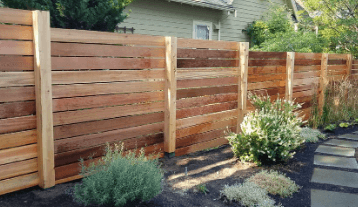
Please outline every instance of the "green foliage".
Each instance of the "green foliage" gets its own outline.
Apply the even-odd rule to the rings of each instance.
[[[242,134],[232,134],[228,139],[234,153],[241,161],[251,161],[258,164],[267,163],[278,161],[285,161],[291,158],[294,154],[293,150],[297,149],[305,140],[300,135],[302,120],[294,110],[300,108],[300,105],[289,101],[285,101],[278,99],[271,103],[270,97],[261,97],[249,94],[249,98],[250,100],[256,108],[256,110],[247,114],[241,124]]]
[[[318,130],[317,129],[313,129],[308,127],[304,127],[304,129],[303,127],[300,133],[302,138],[303,137],[305,140],[305,142],[310,142],[314,143],[318,142],[320,138],[325,140],[326,136]]]
[[[260,187],[268,191],[268,193],[272,194],[273,195],[279,195],[284,198],[293,195],[293,193],[297,192],[300,188],[297,184],[288,177],[276,171],[271,171],[269,172],[265,170],[261,171],[261,172],[254,175],[248,179],[249,182],[253,182],[254,183]]]
[[[337,127],[337,125],[335,124],[331,124],[327,125],[324,129],[324,130],[333,132]]]
[[[206,186],[205,184],[200,184],[196,186],[196,189],[200,192],[204,194],[207,194],[209,191]]]
[[[51,18],[51,26],[58,28],[104,31],[114,31],[116,25],[124,20],[129,15],[125,14],[122,14],[125,7],[134,0],[61,0],[2,0],[4,5],[11,8],[30,10],[49,10]]]
[[[347,128],[352,124],[345,122],[343,122],[338,125],[342,128]]]
[[[281,205],[275,206],[275,201],[269,197],[267,191],[254,183],[247,181],[246,180],[243,184],[225,185],[222,191],[220,191],[222,196],[226,196],[227,199],[231,201],[233,200],[241,203],[241,205],[251,207],[259,206],[262,207],[282,207]]]
[[[75,191],[74,191],[76,200],[86,205],[90,204],[124,206],[127,202],[139,200],[146,201],[152,198],[161,192],[161,181],[163,177],[162,173],[159,167],[157,159],[147,159],[142,148],[139,156],[136,156],[134,152],[130,152],[126,155],[123,154],[123,144],[121,148],[117,145],[112,148],[107,144],[107,153],[100,161],[87,167],[84,166],[82,160],[82,174],[84,177],[81,184],[75,186]]]

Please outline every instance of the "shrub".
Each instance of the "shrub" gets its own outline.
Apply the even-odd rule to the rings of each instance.
[[[87,167],[84,166],[82,160],[82,174],[84,177],[81,184],[75,186],[74,194],[76,200],[86,205],[91,204],[97,204],[101,205],[106,204],[118,206],[123,206],[129,201],[141,200],[146,201],[152,198],[161,192],[161,181],[163,176],[159,167],[157,159],[147,159],[144,155],[143,148],[140,152],[140,156],[136,156],[135,152],[130,152],[126,155],[123,154],[123,144],[120,148],[117,144],[112,148],[107,144],[107,153],[100,161]]]
[[[327,125],[324,129],[324,130],[333,132],[337,127],[336,124],[331,124]]]
[[[305,142],[309,142],[316,143],[320,138],[322,139],[326,139],[326,136],[318,130],[317,129],[313,129],[308,127],[303,127],[300,133],[302,138],[303,137],[305,140]]]
[[[269,96],[265,97],[261,97],[249,94],[249,98],[250,100],[256,108],[256,110],[247,114],[241,124],[242,134],[232,134],[228,139],[234,153],[241,161],[252,161],[260,165],[263,163],[279,161],[285,161],[291,158],[295,154],[292,151],[299,147],[305,140],[300,135],[302,120],[294,110],[300,108],[300,105],[289,101],[285,101],[278,99],[272,103]]]
[[[234,200],[241,203],[241,205],[246,206],[253,207],[257,206],[264,207],[275,207],[275,201],[268,196],[266,190],[262,188],[251,182],[246,181],[242,184],[235,184],[231,186],[227,185],[225,185],[223,190],[219,192],[221,192],[221,194],[227,197],[227,199],[231,201]]]
[[[294,181],[284,175],[279,173],[276,171],[271,171],[269,172],[265,170],[264,170],[259,173],[256,174],[248,179],[249,182],[253,182],[254,183],[260,187],[268,191],[268,193],[272,194],[273,195],[279,195],[284,198],[285,197],[291,196],[291,195],[296,192],[301,188],[297,185],[296,185]]]

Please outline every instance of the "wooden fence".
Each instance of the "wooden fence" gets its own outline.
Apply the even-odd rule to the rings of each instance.
[[[248,52],[248,43],[184,39],[170,37],[134,35],[50,28],[48,12],[0,9],[0,190],[0,195],[37,185],[45,188],[79,178],[79,159],[84,158],[87,164],[89,155],[96,160],[103,156],[105,143],[123,142],[127,150],[143,147],[147,153],[157,152],[162,158],[165,153],[177,156],[208,148],[226,144],[225,130],[239,132],[239,126],[246,112],[254,109],[247,100],[247,91],[262,94],[268,94],[273,98],[279,97],[304,103],[302,111],[308,117],[310,113],[312,97],[316,94],[323,100],[323,91],[329,80],[337,80],[348,75],[356,76],[358,69],[358,61],[352,60],[351,55],[290,53],[282,52]]]

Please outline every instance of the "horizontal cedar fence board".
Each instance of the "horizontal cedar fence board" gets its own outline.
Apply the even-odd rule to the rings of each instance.
[[[222,93],[237,93],[238,89],[237,85],[233,85],[231,86],[212,87],[206,88],[197,88],[183,89],[177,90],[177,100],[183,98],[197,97],[199,96],[212,95]]]
[[[178,80],[177,83],[177,87],[178,89],[182,88],[199,87],[217,86],[220,85],[228,85],[237,84],[238,82],[238,77],[226,77],[222,78],[212,78],[198,79],[194,79]]]
[[[176,147],[179,148],[185,147],[190,145],[198,143],[203,142],[209,141],[219,137],[219,138],[222,137],[227,136],[228,131],[234,132],[236,128],[237,127],[231,127],[227,129],[223,129],[213,130],[211,131],[198,134],[191,135],[186,137],[181,137],[183,138],[176,139]]]
[[[152,79],[164,79],[164,69],[160,69],[156,70],[147,70],[141,71],[137,70],[137,71],[133,70],[119,71],[52,71],[52,84],[63,84],[86,83],[106,82],[125,81],[141,80]],[[1,82],[1,77],[0,80]]]
[[[90,44],[68,43],[64,43],[52,42],[51,45],[51,56],[59,56],[63,57],[70,56],[85,56],[89,57],[94,56],[98,56],[105,57],[103,56],[118,57],[165,57],[165,48],[136,47],[128,46],[106,45]]]
[[[286,76],[285,74],[270,74],[266,75],[249,75],[247,80],[249,83],[256,82],[272,81],[277,80],[285,80]]]
[[[297,98],[309,96],[313,96],[315,92],[313,92],[315,91],[311,89],[311,90],[302,91],[298,92],[294,92],[293,94],[293,98]]]
[[[211,113],[219,112],[223,111],[230,110],[237,108],[237,101],[231,101],[233,102],[219,103],[215,104],[205,105],[198,107],[189,108],[181,109],[176,111],[176,118],[179,119],[185,118],[193,116],[201,115]]]
[[[158,91],[156,92],[133,93],[127,94],[121,94],[103,95],[93,96],[79,97],[69,98],[57,99],[53,99],[53,112],[60,111],[73,110],[87,108],[91,108],[107,106],[113,106],[118,105],[138,103],[145,102],[159,101],[164,100],[164,91]],[[1,113],[1,104],[0,106],[0,115]]]
[[[249,58],[252,59],[286,59],[287,57],[287,53],[285,52],[263,52],[249,51]]]
[[[257,60],[249,59],[248,62],[249,67],[254,66],[285,66],[286,64],[286,60],[267,59],[261,60]]]
[[[177,59],[177,68],[189,68],[208,67],[237,67],[237,60],[227,60],[209,59]]]
[[[34,62],[33,57],[14,56],[0,56],[0,71],[33,71],[34,69]]]
[[[190,39],[178,38],[177,41],[177,47],[180,48],[207,48],[214,49],[233,50],[237,50],[238,48],[238,43],[236,42],[222,41],[208,40]]]
[[[16,72],[8,72],[4,73],[1,73],[0,80],[0,87],[4,87],[21,86],[27,86],[34,85],[35,83],[34,76],[34,72],[20,72],[22,73]]]
[[[87,160],[90,156],[93,158],[99,157],[105,155],[106,145],[99,145],[101,146],[97,146],[88,148],[78,149],[61,153],[55,155],[55,167],[61,166],[77,162],[81,158],[85,160]],[[130,150],[135,148],[139,148],[155,144],[160,143],[164,141],[164,137],[163,132],[159,134],[151,135],[138,138],[127,139],[122,142],[124,146],[125,150]]]
[[[358,69],[358,65],[352,65],[352,69]]]
[[[32,129],[36,128],[36,116],[24,116],[22,117],[11,118],[5,119],[0,119],[0,134],[3,133],[8,133],[15,132]]]
[[[336,75],[346,75],[347,74],[347,70],[330,70],[332,71],[327,71],[327,75],[329,76]]]
[[[0,181],[0,186],[2,186],[2,188],[0,188],[0,195],[16,191],[27,188],[32,187],[38,185],[40,181],[38,173],[36,172],[37,173],[33,173],[12,178]],[[1,13],[0,15],[1,17]]]
[[[349,54],[328,54],[328,58],[331,59],[347,59],[347,55]]]
[[[319,59],[319,61],[322,57],[322,54],[320,53],[295,53],[295,59]]]
[[[237,55],[238,51],[217,50],[199,49],[183,49],[179,48],[177,51],[177,58],[215,58],[228,59],[232,59],[237,58]]]
[[[294,68],[294,72],[305,72],[303,71],[307,72],[319,70],[321,70],[321,65],[315,65],[311,66],[295,66]]]
[[[0,22],[5,23],[9,23],[25,25],[31,25],[33,24],[32,13],[31,11],[14,9],[6,8],[0,8]]]
[[[294,73],[293,75],[294,79],[300,79],[309,78],[316,77],[320,77],[320,73],[321,75],[320,71],[313,71],[311,72]]]
[[[319,79],[321,78],[317,77],[314,77],[312,78],[298,79],[294,79],[292,84],[295,86],[296,85],[304,85],[317,83],[317,84],[319,83]]]
[[[22,131],[21,132],[6,134],[0,134],[0,149],[11,148],[25,145],[32,144],[37,142],[37,134],[36,129],[32,130]]]
[[[247,90],[252,90],[263,89],[277,87],[281,87],[286,85],[285,81],[275,80],[277,81],[268,81],[264,82],[248,83],[247,86]]]
[[[249,65],[248,70],[248,77],[249,79],[250,75],[260,75],[264,74],[281,73],[285,73],[286,71],[286,66],[272,66],[254,67],[252,66],[251,68]]]
[[[210,78],[230,76],[237,76],[238,74],[238,70],[235,69],[237,68],[228,68],[225,70],[221,70],[223,69],[217,70],[206,69],[200,70],[201,69],[187,70],[178,70],[176,76],[178,80],[187,79],[194,79],[196,80],[200,78]]]
[[[344,78],[344,76],[340,75],[336,76],[328,76],[328,80],[331,81],[342,81]]]
[[[237,118],[215,122],[209,122],[202,124],[189,127],[180,129],[177,129],[176,134],[176,138],[186,137],[187,136],[191,135],[205,132],[218,129],[223,128],[229,127],[236,126],[237,121]]]
[[[328,61],[328,65],[345,65],[346,64],[346,60],[337,60],[329,59]]]
[[[85,96],[105,94],[124,93],[138,92],[142,92],[160,90],[164,89],[164,81],[159,81],[157,82],[139,82],[107,83],[85,84],[63,85],[56,85],[52,87],[53,93],[53,98],[71,97],[80,96]]]
[[[3,165],[0,165],[0,180],[1,180],[18,176],[35,172],[37,172],[38,165],[37,162],[38,162],[36,157],[35,159],[33,159],[17,162],[7,164]]]
[[[358,72],[358,70],[351,70],[352,75],[353,74],[357,74]]]
[[[314,100],[313,93],[312,94],[312,95],[301,97],[295,98],[295,102],[298,103],[308,103]]]
[[[93,121],[82,123],[78,123],[69,125],[57,126],[54,127],[54,138],[59,139],[71,137],[88,134],[95,133],[112,130],[138,126],[153,123],[160,122],[164,121],[164,115],[163,111],[158,113],[146,114],[135,116],[131,116],[111,119],[103,120]]]
[[[285,95],[285,86],[281,86],[281,87],[268,88],[257,90],[251,90],[250,92],[254,93],[254,94],[266,96],[267,95],[272,96],[276,96],[278,94]]]
[[[29,159],[37,157],[37,144],[33,144],[29,145],[6,149],[0,151],[0,165]]]
[[[67,70],[90,69],[136,69],[165,68],[165,59],[154,59],[132,58],[111,58],[89,57],[51,57],[52,66],[52,70]]]
[[[358,64],[358,60],[353,60],[352,63],[354,64]]]
[[[5,102],[20,101],[35,100],[35,91],[33,86],[29,86],[31,87],[14,87],[4,88],[0,88],[0,94],[1,94],[0,98],[0,102]]]
[[[33,42],[31,41],[20,41],[4,40],[0,40],[0,55],[33,55],[34,51],[33,50]]]
[[[328,71],[333,70],[347,70],[348,69],[347,65],[328,65],[327,68]]]
[[[195,125],[202,124],[208,122],[219,121],[225,119],[234,118],[232,117],[237,117],[238,113],[238,111],[237,109],[233,109],[233,110],[217,112],[215,113],[207,114],[199,116],[195,116],[177,120],[176,123],[177,129],[179,129],[189,127]]]
[[[313,84],[309,84],[305,85],[293,86],[293,93],[299,92],[302,91],[310,90],[316,86]]]
[[[316,65],[321,65],[321,60],[304,59],[298,59],[296,60],[295,58],[295,67],[297,66],[301,66]]]
[[[154,102],[156,103],[142,104],[134,105],[118,106],[102,108],[86,109],[85,110],[73,111],[60,112],[54,113],[53,118],[54,126],[61,125],[89,121],[101,119],[106,119],[124,116],[155,112],[164,111],[164,102]]]
[[[35,114],[36,110],[35,102],[33,101],[29,101],[27,102],[15,102],[0,104],[0,119],[17,117],[24,116],[28,115]]]
[[[216,103],[220,103],[233,101],[237,101],[238,97],[237,93],[231,93],[227,94],[218,94],[210,95],[203,97],[198,97],[187,99],[183,99],[177,100],[177,109],[187,108],[194,107],[198,107],[204,105],[212,104]]]
[[[66,42],[89,43],[113,44],[139,45],[158,46],[165,46],[164,37],[158,36],[154,36],[134,34],[121,34],[110,32],[103,32],[80,30],[55,28],[51,28],[51,41],[56,42]]]
[[[228,144],[228,140],[225,138],[218,138],[210,141],[199,143],[185,147],[177,149],[176,148],[175,155],[175,156],[179,156],[187,154],[205,149],[219,146],[223,145]]]
[[[27,40],[32,40],[33,38],[33,28],[30,26],[11,25],[4,25],[0,24],[0,31],[1,31],[0,35],[0,39],[8,39]]]

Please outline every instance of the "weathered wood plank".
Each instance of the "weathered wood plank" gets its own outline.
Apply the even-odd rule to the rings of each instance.
[[[35,90],[33,86],[29,86],[31,87],[16,87],[0,88],[0,94],[1,94],[0,98],[0,102],[4,102],[21,101],[35,100]]]
[[[313,90],[305,90],[307,91],[302,91],[293,93],[293,98],[297,98],[310,96],[312,97],[314,95],[315,91]]]
[[[321,78],[317,77],[313,77],[313,78],[297,79],[293,80],[293,84],[294,86],[301,85],[309,85],[317,83],[317,84],[319,83],[319,79]]]
[[[222,78],[212,78],[198,79],[194,79],[178,80],[177,83],[177,88],[181,89],[182,88],[200,87],[217,86],[224,85],[228,85],[237,84],[238,80],[238,77],[226,77]]]
[[[37,142],[37,134],[36,130],[27,130],[29,131],[16,132],[18,133],[2,134],[0,136],[0,149],[3,149],[16,147],[25,145],[32,144]]]
[[[319,77],[321,73],[319,72],[321,71],[313,71],[309,72],[304,72],[298,73],[294,73],[293,78],[296,79],[302,79],[315,77]]]
[[[218,138],[210,141],[199,143],[185,147],[177,149],[176,150],[176,156],[179,156],[187,154],[205,149],[219,146],[223,145],[228,144],[228,140],[225,138]]]
[[[37,172],[38,167],[37,162],[38,162],[36,157],[35,159],[33,159],[17,162],[7,164],[3,165],[0,165],[0,180],[1,180],[18,176],[35,172]]]
[[[20,41],[4,40],[0,40],[0,55],[33,55],[34,53],[33,49],[33,45],[32,41]]]
[[[236,124],[236,132],[237,134],[241,132],[241,128],[240,125],[242,122],[246,114],[247,102],[247,91],[249,90],[248,81],[248,72],[249,58],[249,43],[247,42],[242,42],[237,45],[240,52],[239,53],[239,68],[238,72],[240,73],[240,76],[238,84],[238,110]]]
[[[247,86],[247,90],[254,90],[270,88],[277,87],[284,87],[285,85],[285,81],[275,80],[277,81],[268,81],[264,82],[248,83]]]
[[[293,52],[287,52],[287,56],[286,73],[286,80],[285,84],[286,88],[285,93],[285,99],[289,101],[292,101],[293,88],[294,74],[295,55],[295,53]]]
[[[252,59],[286,59],[286,52],[261,52],[253,51],[249,51],[249,58]]]
[[[282,59],[284,60],[278,59],[273,59],[257,60],[249,59],[248,64],[249,67],[256,66],[285,66],[286,64],[286,60]]]
[[[237,51],[219,50],[198,49],[181,49],[179,48],[177,54],[178,52],[178,58],[212,58],[231,59],[236,57],[236,55]]]
[[[33,38],[33,28],[30,26],[11,25],[7,25],[1,24],[0,27],[0,31],[1,31],[0,35],[0,39],[8,39],[27,40],[32,40]]]
[[[30,116],[26,116],[13,118],[4,119],[0,119],[0,134],[5,133],[17,132],[20,131],[32,129],[36,128],[36,116],[32,116],[34,115]]]
[[[323,113],[323,109],[325,98],[325,93],[328,82],[329,81],[327,77],[327,69],[329,58],[328,54],[327,53],[323,53],[325,54],[322,54],[321,65],[321,72],[319,88],[320,94],[319,92],[318,101],[318,107],[320,115]]]
[[[297,59],[295,62],[295,66],[302,66],[315,65],[319,65],[321,64],[321,60],[317,60],[305,59]]]
[[[180,68],[195,68],[214,67],[235,67],[236,65],[236,60],[230,60],[212,59],[178,59],[177,62],[177,67]]]
[[[37,157],[37,144],[33,144],[29,145],[12,148],[0,150],[0,165],[29,159]]]
[[[347,65],[328,65],[327,68],[328,71],[333,70],[347,70],[348,66],[347,68]]]
[[[177,98],[178,100],[184,98],[199,97],[197,96],[211,95],[223,93],[237,93],[238,90],[236,85],[232,85],[230,86],[212,87],[205,88],[201,88],[183,89],[177,90]]]
[[[295,72],[300,72],[309,71],[307,72],[314,71],[320,71],[321,67],[321,65],[304,66],[299,66],[295,65]]]
[[[217,70],[213,69],[201,69],[203,70],[198,69],[180,70],[177,71],[177,78],[178,80],[187,79],[193,79],[208,78],[212,78],[232,76],[238,76],[237,68],[229,68],[221,69],[221,68]]]
[[[31,101],[27,102],[18,102],[6,103],[0,104],[0,119],[17,117],[35,114],[36,110],[35,103],[34,101]]]
[[[269,66],[257,67],[249,66],[248,70],[248,74],[250,75],[257,74],[257,75],[270,74],[285,73],[286,71],[286,66]]]
[[[33,174],[29,174],[21,176],[8,179],[0,181],[0,186],[2,186],[1,190],[0,188],[0,195],[16,191],[27,188],[35,186],[39,184],[39,177],[38,173],[31,173]],[[1,13],[0,15],[1,17]]]
[[[346,60],[335,60],[329,59],[328,61],[328,65],[346,65]]]
[[[235,101],[239,98],[238,97],[237,93],[230,93],[228,94],[218,94],[210,95],[203,97],[196,97],[188,99],[183,99],[177,100],[177,110],[180,109],[184,108],[197,107],[210,104],[227,102],[234,101]]]
[[[222,41],[208,40],[190,39],[178,38],[178,48],[204,48],[230,50],[237,50],[236,44],[238,44],[236,42]]]
[[[31,11],[15,9],[5,8],[0,8],[0,22],[5,23],[21,24],[26,25],[31,25],[33,24],[32,15]]]
[[[269,81],[280,80],[285,80],[286,77],[285,74],[271,74],[267,75],[249,75],[248,78],[248,83],[259,82]]]
[[[237,101],[231,101],[233,102],[220,103],[216,104],[206,105],[198,107],[188,108],[177,110],[177,114],[176,118],[179,119],[195,116],[211,113],[221,112],[222,111],[231,110],[237,108]]]
[[[343,60],[347,59],[347,54],[328,54],[328,58],[331,59],[345,59]]]
[[[1,73],[0,80],[0,87],[4,87],[23,86],[33,86],[35,83],[34,77],[34,73],[32,72],[4,72],[6,73]]]
[[[34,69],[34,64],[33,57],[14,56],[0,56],[0,71],[33,71]]]
[[[322,54],[320,53],[296,53],[295,57],[297,60],[300,59],[316,59],[321,60],[322,56]]]

